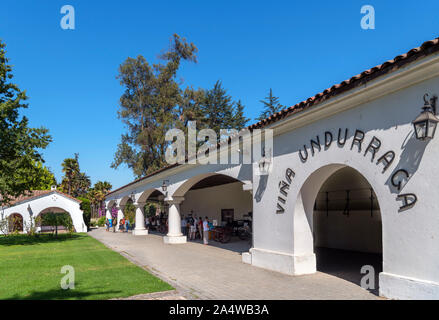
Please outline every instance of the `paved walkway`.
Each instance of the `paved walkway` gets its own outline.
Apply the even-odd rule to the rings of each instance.
[[[190,243],[179,245],[165,245],[161,235],[152,234],[145,236],[134,236],[130,233],[128,234],[107,232],[103,228],[99,228],[88,233],[110,248],[120,253],[135,263],[171,284],[177,289],[176,295],[191,299],[223,299],[228,300],[249,299],[379,299],[379,298],[351,282],[323,273],[318,272],[312,275],[298,276],[290,276],[251,266],[241,262],[241,253],[213,246],[205,246],[199,243]]]

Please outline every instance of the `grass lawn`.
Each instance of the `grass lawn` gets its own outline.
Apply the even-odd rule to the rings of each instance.
[[[41,235],[37,238],[25,235],[9,236],[0,236],[0,299],[106,299],[118,297],[126,297],[138,294],[170,290],[174,289],[168,284],[135,265],[119,254],[109,249],[95,239],[85,234],[75,234],[70,236],[66,234],[61,234],[56,238],[50,235]],[[75,275],[75,289],[62,290],[60,283],[65,274],[61,274],[61,269],[65,264],[74,267]]]

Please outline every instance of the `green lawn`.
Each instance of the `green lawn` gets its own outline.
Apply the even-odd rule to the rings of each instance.
[[[0,236],[0,299],[106,299],[118,297],[126,297],[143,293],[172,290],[171,286],[132,263],[117,253],[107,248],[101,243],[88,235],[82,234],[67,235],[63,234],[55,238],[50,235],[40,235],[37,239],[26,235],[8,236]],[[60,281],[65,275],[60,272],[63,265],[69,265],[75,268],[75,288],[66,290],[61,289]]]

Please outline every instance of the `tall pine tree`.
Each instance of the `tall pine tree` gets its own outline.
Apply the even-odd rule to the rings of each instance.
[[[263,110],[260,115],[257,119],[259,121],[263,120],[285,108],[284,106],[279,103],[279,98],[275,96],[273,96],[272,90],[270,87],[269,96],[265,97],[265,100],[260,100],[260,102],[264,104]]]
[[[235,103],[218,81],[212,89],[208,90],[188,87],[183,90],[177,80],[177,73],[182,61],[196,62],[197,47],[174,33],[169,50],[160,56],[166,62],[150,65],[144,57],[129,58],[120,66],[118,78],[125,91],[120,100],[119,117],[127,127],[127,132],[123,134],[112,164],[113,169],[123,164],[132,169],[135,176],[139,177],[150,173],[167,165],[165,158],[165,151],[171,142],[165,140],[165,135],[168,130],[176,128],[186,131],[188,121],[196,121],[198,129],[209,128],[215,130],[219,134],[220,129],[242,129],[248,120],[244,116],[244,107],[241,102]]]
[[[204,127],[212,129],[217,133],[218,137],[221,129],[235,129],[239,130],[245,127],[248,120],[244,115],[244,107],[240,101],[236,102],[233,101],[231,96],[227,94],[227,90],[222,87],[222,83],[218,80],[212,89],[205,91],[205,99],[201,109],[204,116]]]
[[[122,136],[121,140],[111,167],[116,168],[123,164],[132,169],[135,176],[139,177],[152,172],[166,165],[164,155],[169,142],[165,141],[165,133],[172,128],[181,127],[179,122],[184,121],[185,112],[181,108],[184,101],[182,92],[176,79],[177,72],[183,60],[195,62],[197,49],[194,44],[189,43],[174,33],[169,50],[160,56],[165,63],[160,63],[150,65],[143,56],[139,56],[135,59],[129,58],[120,66],[118,78],[125,88],[125,92],[120,99],[120,107],[118,115],[127,126],[128,132]],[[186,93],[189,100],[192,94],[189,88]]]

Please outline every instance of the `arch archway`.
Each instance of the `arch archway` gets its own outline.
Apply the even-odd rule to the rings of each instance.
[[[336,276],[359,285],[364,274],[363,266],[374,266],[374,282],[368,281],[369,287],[373,293],[378,294],[378,275],[382,270],[383,253],[382,228],[382,221],[379,200],[368,180],[357,170],[346,165],[338,164],[323,166],[311,174],[302,186],[296,204],[294,217],[295,221],[300,227],[295,226],[294,245],[297,252],[314,252],[316,259],[316,270]]]
[[[225,174],[215,173],[206,173],[192,177],[179,186],[172,195],[172,199],[180,197],[183,201],[179,204],[180,218],[184,225],[188,220],[190,225],[194,218],[201,218],[204,220],[206,216],[210,223],[220,231],[226,231],[228,235],[226,239],[230,240],[224,244],[213,240],[214,233],[212,230],[210,234],[209,244],[221,246],[227,249],[239,252],[247,252],[252,245],[251,227],[252,221],[253,202],[251,193],[242,189],[245,182]],[[191,228],[183,227],[181,232],[186,235]],[[238,230],[249,228],[247,233],[238,233]],[[202,232],[198,231],[199,238],[202,238]],[[196,238],[196,241],[201,241],[201,239]]]
[[[54,232],[55,230],[58,232],[64,232],[69,231],[63,226],[57,226],[57,227],[46,225],[44,222],[44,215],[48,214],[49,213],[63,213],[67,214],[70,218],[72,223],[73,232],[77,232],[74,223],[74,218],[70,212],[63,208],[59,207],[48,207],[38,213],[36,217],[37,224],[36,225],[38,231],[41,232]]]
[[[8,224],[9,232],[24,232],[23,217],[21,214],[17,213],[12,213],[14,214],[9,215],[8,220]]]

